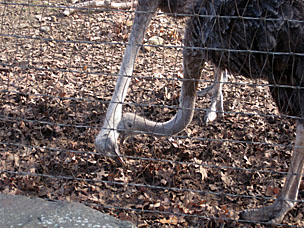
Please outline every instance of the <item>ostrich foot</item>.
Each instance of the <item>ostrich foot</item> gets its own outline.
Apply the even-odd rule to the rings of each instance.
[[[109,131],[111,132],[105,132],[107,133],[100,132],[96,138],[95,143],[95,147],[97,152],[103,155],[105,155],[113,158],[119,165],[123,165],[125,163],[123,159],[120,155],[119,148],[117,142],[117,137],[114,136],[119,134],[118,133],[113,131]]]
[[[223,104],[223,100],[219,99],[221,100],[212,101],[211,107],[208,109],[205,115],[204,120],[206,124],[213,121],[217,119],[217,117],[222,118],[224,117],[224,111]]]
[[[204,120],[206,124],[210,122],[213,122],[217,117],[217,112],[210,109],[206,112],[204,119]]]
[[[284,218],[284,217],[295,205],[295,203],[286,200],[278,199],[272,204],[272,205],[260,208],[254,209],[248,209],[240,213],[240,218],[246,220],[264,222],[269,222],[274,224],[278,224],[282,222]]]
[[[221,92],[219,87],[214,84],[204,89],[197,92],[197,94],[199,97],[203,97],[212,92],[212,102],[210,107],[206,113],[204,118],[204,122],[206,123],[214,121],[218,116],[221,118],[224,116],[223,111],[223,102]]]

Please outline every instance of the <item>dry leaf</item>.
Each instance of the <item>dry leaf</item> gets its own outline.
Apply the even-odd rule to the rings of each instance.
[[[174,217],[172,217],[168,219],[165,218],[158,220],[160,223],[165,224],[177,225],[179,221],[178,217],[172,216]]]
[[[127,26],[130,27],[133,25],[133,21],[132,20],[128,20],[126,23]]]
[[[204,168],[201,164],[199,167],[199,171],[201,175],[201,179],[202,181],[206,178],[208,177],[207,170],[208,169]]]

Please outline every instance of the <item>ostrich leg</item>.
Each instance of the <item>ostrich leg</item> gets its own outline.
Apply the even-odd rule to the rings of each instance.
[[[223,82],[227,82],[227,70],[223,71],[216,67],[214,72],[214,76],[215,78],[213,91],[212,95],[212,99],[210,107],[206,113],[204,118],[206,123],[214,121],[217,117],[218,114],[221,117],[223,117],[224,113],[223,102],[223,96],[222,92]],[[202,96],[200,93],[199,96]]]
[[[134,64],[139,48],[138,44],[142,43],[145,31],[151,19],[159,4],[159,0],[141,0],[138,5],[136,12],[132,29],[126,49],[124,55],[118,78],[116,83],[115,90],[108,108],[102,130],[99,133],[96,138],[95,143],[96,151],[104,155],[113,156],[119,155],[119,151],[117,143],[118,134],[117,127],[121,119],[122,115],[122,102],[124,101],[130,82]],[[119,164],[124,162],[120,157],[116,157]]]
[[[133,135],[140,134],[148,134],[156,136],[170,136],[178,133],[184,129],[191,121],[193,117],[194,110],[199,79],[203,65],[203,59],[200,51],[189,49],[191,48],[186,48],[183,52],[183,60],[184,80],[182,85],[181,92],[179,108],[177,112],[173,118],[166,122],[156,122],[148,120],[133,113],[128,113],[124,114],[120,123],[118,127],[121,133],[122,141]],[[186,43],[185,46],[191,46]]]
[[[295,145],[290,167],[288,173],[283,189],[278,198],[272,205],[265,207],[257,209],[250,209],[243,211],[240,215],[242,219],[250,220],[255,221],[263,221],[270,222],[276,224],[281,223],[288,211],[289,211],[295,206],[298,194],[299,185],[300,185],[303,172],[304,162],[304,121],[299,120],[297,124],[297,128]]]

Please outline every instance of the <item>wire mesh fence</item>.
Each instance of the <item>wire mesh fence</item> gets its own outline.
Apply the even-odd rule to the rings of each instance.
[[[267,205],[279,195],[287,174],[294,143],[297,116],[280,114],[268,90],[271,83],[258,79],[249,79],[239,75],[230,75],[228,82],[223,83],[224,105],[224,117],[209,123],[205,122],[204,117],[209,108],[211,98],[209,94],[197,98],[195,112],[192,122],[182,133],[168,137],[155,137],[142,134],[131,138],[120,144],[120,150],[127,165],[119,166],[111,158],[103,156],[95,151],[94,140],[102,126],[114,89],[123,55],[132,26],[135,8],[121,9],[110,9],[86,7],[75,8],[71,2],[61,1],[18,0],[1,2],[0,53],[0,192],[8,194],[20,194],[62,201],[78,201],[123,220],[130,220],[139,227],[266,227],[270,224],[241,220],[238,213],[246,208]],[[185,24],[190,15],[180,18],[159,12],[152,19],[137,58],[129,91],[122,109],[158,121],[168,121],[178,110],[180,88],[183,82],[183,37]],[[302,227],[304,210],[303,203],[303,192],[304,186],[302,181],[296,207],[286,216],[282,226],[291,227]],[[202,90],[214,82],[213,65],[205,65],[198,88]],[[63,13],[69,6],[80,11],[67,16]],[[286,53],[274,52],[273,55],[281,55]],[[303,52],[295,54],[303,57]]]

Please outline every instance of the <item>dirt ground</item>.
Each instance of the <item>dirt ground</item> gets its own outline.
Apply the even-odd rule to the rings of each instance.
[[[294,120],[279,115],[264,81],[252,81],[239,76],[228,77],[231,84],[224,85],[224,98],[225,118],[205,125],[204,116],[210,102],[210,95],[198,98],[194,119],[189,127],[177,136],[166,138],[158,138],[141,135],[127,141],[120,149],[127,162],[126,167],[119,167],[111,159],[99,156],[94,150],[94,139],[102,125],[104,116],[113,91],[124,49],[132,24],[133,12],[121,11],[85,11],[66,17],[62,15],[62,9],[54,6],[66,6],[70,4],[64,1],[15,0],[0,4],[1,15],[0,72],[0,192],[8,194],[19,194],[55,200],[63,200],[80,202],[121,219],[131,221],[139,227],[269,227],[265,225],[239,222],[238,213],[242,210],[268,204],[280,193],[288,167],[295,133]],[[131,86],[126,100],[125,111],[131,111],[154,120],[165,121],[174,115],[177,107],[182,75],[182,48],[159,47],[141,50],[138,57]],[[155,16],[145,37],[145,44],[153,36],[164,38],[165,46],[182,46],[184,20],[178,20],[161,14]],[[304,182],[300,189],[298,206],[285,217],[284,225],[304,226]],[[212,66],[203,71],[201,88],[207,87],[212,79]]]

